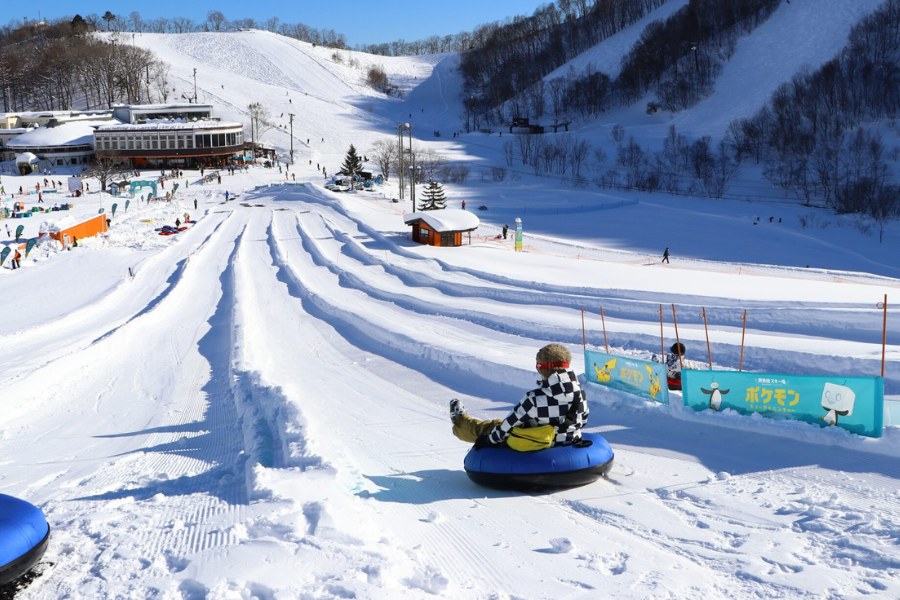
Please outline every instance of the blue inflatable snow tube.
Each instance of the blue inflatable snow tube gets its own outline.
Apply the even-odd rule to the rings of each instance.
[[[28,572],[43,556],[49,541],[50,528],[41,510],[27,502],[4,494],[0,494],[0,585],[10,583]]]
[[[575,445],[555,446],[549,449],[532,452],[518,452],[507,447],[485,448],[480,450],[470,449],[465,458],[464,465],[467,475],[476,484],[499,489],[534,489],[572,487],[588,484],[607,474],[612,467],[614,454],[607,441],[597,434],[583,432],[581,444]]]

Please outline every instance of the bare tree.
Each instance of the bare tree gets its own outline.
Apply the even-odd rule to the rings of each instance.
[[[446,160],[444,156],[429,148],[423,152],[417,149],[416,152],[415,163],[417,167],[421,167],[421,181],[432,181]]]
[[[259,142],[262,135],[274,127],[267,109],[259,102],[250,103],[247,108],[251,123],[251,141],[253,145],[255,158],[256,147]]]
[[[169,26],[169,21],[164,18],[157,18],[146,22],[145,25],[147,31],[153,33],[165,33]]]
[[[567,84],[566,79],[562,77],[557,77],[549,81],[552,108],[554,117],[558,119],[561,115],[563,111],[563,101]]]
[[[185,33],[193,31],[195,28],[194,24],[189,18],[183,17],[175,17],[171,22],[172,31],[175,33]]]
[[[232,26],[239,29],[249,30],[250,29],[258,28],[256,22],[251,18],[243,18],[239,19],[236,19],[231,22]]]
[[[143,20],[139,12],[134,11],[129,14],[129,19],[131,23],[132,31],[139,33],[142,31],[143,24]]]
[[[876,189],[872,195],[869,203],[867,212],[875,221],[879,227],[879,242],[883,244],[883,239],[885,227],[890,220],[900,216],[900,186],[892,185],[887,185]]]
[[[170,66],[166,63],[157,61],[150,70],[151,84],[156,89],[158,96],[163,103],[167,102],[170,91],[168,77]]]
[[[208,12],[207,16],[207,20],[210,25],[212,25],[213,31],[220,31],[223,24],[226,20],[225,16],[222,12],[217,10],[213,10]]]
[[[389,179],[389,174],[392,167],[396,162],[398,154],[397,145],[392,141],[388,141],[380,140],[375,143],[369,154],[378,166],[384,176],[385,180]]]
[[[107,184],[122,178],[122,168],[127,165],[127,161],[121,157],[117,151],[111,150],[97,152],[92,171],[90,175],[99,179],[101,187],[101,191],[106,191]]]

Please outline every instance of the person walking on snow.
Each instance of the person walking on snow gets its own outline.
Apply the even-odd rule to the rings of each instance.
[[[461,401],[455,398],[449,402],[453,434],[462,441],[473,442],[476,450],[487,447],[503,445],[511,435],[515,435],[515,429],[550,425],[557,427],[553,445],[568,445],[581,441],[582,430],[589,416],[589,409],[576,375],[569,367],[572,355],[562,344],[552,343],[540,349],[536,356],[536,370],[541,376],[538,387],[527,392],[523,398],[504,419],[480,420],[468,415]]]
[[[664,251],[663,256],[661,262],[664,262],[668,264],[670,263],[669,258],[669,247],[666,247]]]

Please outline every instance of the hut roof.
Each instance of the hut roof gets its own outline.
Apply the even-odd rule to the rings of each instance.
[[[411,225],[418,221],[423,221],[435,231],[439,232],[460,231],[470,231],[476,229],[480,223],[478,217],[471,212],[459,209],[441,209],[443,210],[419,211],[408,214],[404,216],[404,221],[407,225]]]

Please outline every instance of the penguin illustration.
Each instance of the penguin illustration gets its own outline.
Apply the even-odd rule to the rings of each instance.
[[[593,365],[598,382],[603,383],[609,382],[612,379],[611,372],[616,367],[617,359],[613,358],[608,361],[604,364],[602,369],[597,366],[595,362]]]
[[[711,389],[700,388],[703,393],[709,395],[710,397],[709,407],[714,410],[719,411],[722,401],[722,396],[729,393],[729,389],[720,390],[718,382],[713,382],[709,385]]]

